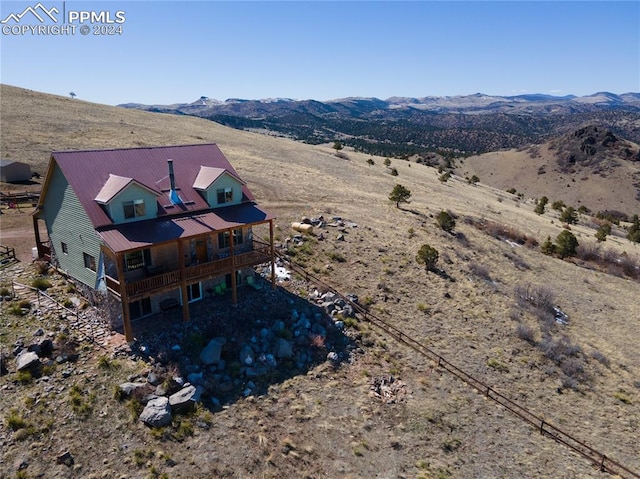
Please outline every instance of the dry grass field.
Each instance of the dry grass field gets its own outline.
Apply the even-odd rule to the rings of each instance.
[[[630,216],[640,211],[640,162],[603,160],[596,165],[586,166],[576,165],[570,172],[562,169],[558,163],[556,142],[548,142],[541,145],[533,145],[527,148],[498,151],[467,158],[456,168],[459,174],[466,177],[477,176],[484,182],[502,190],[515,189],[529,198],[538,198],[546,195],[551,202],[561,200],[567,205],[576,208],[583,206],[594,212],[609,210],[622,211]],[[638,145],[630,143],[632,150],[637,156]]]
[[[345,230],[340,240],[336,228],[324,228],[325,240],[310,236],[302,247],[292,248],[294,260],[343,293],[354,293],[380,317],[546,420],[640,473],[640,351],[638,344],[640,281],[628,278],[617,268],[545,256],[532,242],[556,237],[563,229],[555,210],[536,216],[533,202],[481,183],[472,186],[458,176],[441,183],[437,169],[393,159],[398,177],[386,174],[383,159],[345,150],[348,159],[338,158],[330,145],[311,146],[284,139],[237,131],[200,119],[128,110],[1,86],[1,157],[27,162],[43,175],[51,150],[104,148],[209,142],[217,143],[263,206],[277,214],[276,236],[281,243],[294,234],[289,225],[303,217],[339,217],[358,225]],[[198,427],[178,440],[163,438],[130,417],[129,411],[112,396],[113,387],[149,365],[126,358],[111,359],[109,350],[84,343],[73,375],[64,378],[62,367],[52,372],[48,380],[21,384],[13,372],[0,378],[0,477],[167,478],[257,477],[362,478],[608,477],[579,455],[545,437],[506,410],[362,320],[349,326],[364,352],[336,370],[325,362],[305,374],[272,384],[267,394],[238,399],[221,410],[199,412],[212,426]],[[11,274],[28,283],[35,273],[28,265],[33,241],[29,208],[2,212],[0,244],[17,247],[23,261],[18,269],[2,269],[1,287],[10,283]],[[18,338],[30,338],[39,326],[38,316],[12,316],[3,305],[0,336],[1,351],[9,354]],[[569,317],[568,325],[559,325],[515,294],[527,287],[547,294]],[[406,395],[390,405],[371,395],[372,380],[393,375],[405,386]],[[640,247],[625,240],[623,230],[617,227],[600,247],[616,258],[638,259]],[[91,392],[94,409],[84,416],[76,414],[68,398],[75,384]],[[438,249],[440,274],[428,272],[414,258],[423,243]],[[595,222],[585,215],[571,229],[582,246],[595,244]],[[411,190],[411,201],[398,209],[387,197],[398,182]],[[456,216],[454,235],[442,231],[434,219],[444,209]],[[282,286],[304,297],[314,286],[298,279]],[[75,459],[74,465],[56,464],[56,456],[67,449]],[[528,236],[529,246],[506,241],[510,237]],[[33,428],[16,427],[17,415]],[[119,367],[104,368],[106,360]]]

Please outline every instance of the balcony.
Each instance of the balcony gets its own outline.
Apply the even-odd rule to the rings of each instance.
[[[179,287],[183,279],[189,284],[223,275],[238,269],[252,266],[269,261],[271,257],[271,247],[267,244],[254,242],[253,249],[246,252],[239,252],[233,255],[198,264],[185,267],[184,270],[176,270],[154,274],[149,274],[145,277],[134,281],[126,281],[126,289],[129,300],[133,301]],[[107,276],[106,280],[107,286],[111,291],[119,295],[120,289],[120,283],[114,278]]]

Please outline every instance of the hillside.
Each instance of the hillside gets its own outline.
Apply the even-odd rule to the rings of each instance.
[[[50,150],[207,142],[216,142],[263,206],[277,214],[276,235],[282,252],[343,293],[353,293],[375,314],[538,415],[636,471],[640,471],[636,434],[640,418],[640,352],[637,347],[640,283],[636,278],[638,247],[625,239],[623,228],[615,227],[605,243],[596,247],[593,219],[583,215],[571,229],[581,244],[608,252],[608,261],[597,263],[580,257],[564,260],[542,254],[536,244],[563,231],[555,211],[536,216],[533,202],[480,182],[473,186],[457,175],[443,183],[436,168],[392,159],[399,176],[388,175],[383,159],[345,149],[339,158],[330,145],[313,145],[235,130],[203,119],[109,107],[2,85],[0,101],[2,116],[0,155],[32,164],[43,173]],[[10,301],[1,302],[0,348],[9,357],[7,374],[0,377],[0,477],[128,477],[132,478],[287,477],[332,478],[611,477],[569,449],[558,444],[495,403],[363,319],[345,321],[347,344],[340,367],[322,359],[307,369],[293,366],[285,374],[254,378],[258,393],[243,394],[250,378],[236,376],[238,394],[224,396],[220,406],[209,400],[205,408],[157,432],[132,419],[126,403],[113,398],[114,387],[126,381],[147,378],[159,365],[122,352],[122,338],[117,334],[86,342],[56,311],[49,311],[34,301],[25,314]],[[152,357],[178,340],[185,351],[221,317],[244,338],[259,337],[275,317],[288,324],[295,308],[313,311],[315,282],[295,277],[264,297],[241,291],[239,308],[227,311],[222,303],[202,304],[205,327],[196,331],[187,324],[141,336]],[[11,353],[19,343],[31,343],[39,327],[61,344],[75,339],[78,362],[53,365],[44,379],[20,381]],[[29,208],[1,211],[2,244],[31,246]],[[330,222],[341,216],[345,226],[319,228],[297,246],[286,241],[293,236],[290,222],[322,215]],[[10,289],[12,278],[29,285],[40,273],[25,262],[1,270],[0,287]],[[568,315],[568,324],[558,324],[548,310],[530,304],[533,292],[542,292]],[[414,258],[423,243],[439,251],[439,273],[428,272]],[[74,290],[60,275],[49,273],[51,295],[72,301]],[[411,202],[398,208],[387,197],[398,182],[411,190]],[[444,209],[456,216],[454,235],[439,229],[434,218]],[[393,378],[390,397],[379,394]],[[325,355],[333,345],[330,341],[317,347]],[[186,373],[177,364],[168,373]]]
[[[607,210],[620,211],[630,216],[640,212],[640,147],[613,134],[609,129],[594,124],[565,133],[540,145],[530,145],[526,148],[497,151],[467,158],[458,162],[456,170],[460,175],[468,177],[475,175],[482,181],[502,190],[513,188],[531,199],[546,196],[552,201],[561,201],[576,208],[583,206],[594,212]]]

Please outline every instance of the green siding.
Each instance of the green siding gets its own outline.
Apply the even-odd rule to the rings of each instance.
[[[218,178],[209,188],[206,193],[207,194],[206,198],[208,203],[211,207],[236,205],[241,203],[242,199],[242,184],[230,175],[225,173]],[[230,186],[233,190],[233,201],[222,204],[218,204],[217,199],[217,190],[222,189]]]
[[[109,213],[112,220],[116,224],[143,220],[157,217],[157,203],[155,195],[137,185],[133,184],[126,188],[112,199],[109,203]],[[145,215],[140,217],[125,219],[124,215],[123,202],[138,200],[143,199],[145,203]]]
[[[75,194],[58,166],[54,165],[53,171],[47,187],[46,195],[43,202],[43,211],[41,216],[45,222],[51,243],[56,255],[60,268],[78,280],[92,288],[96,287],[96,273],[85,267],[83,252],[95,257],[97,267],[99,262],[101,241]],[[62,241],[67,244],[68,254],[63,254],[61,245]]]

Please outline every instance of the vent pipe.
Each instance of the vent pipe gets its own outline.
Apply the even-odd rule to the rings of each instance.
[[[173,159],[169,159],[167,160],[169,172],[170,186],[171,191],[175,190],[175,181],[173,165]]]
[[[175,178],[173,166],[173,162],[172,158],[167,160],[169,172],[170,186],[169,198],[172,204],[175,205],[182,204],[182,200],[178,194],[176,190],[175,182]]]

